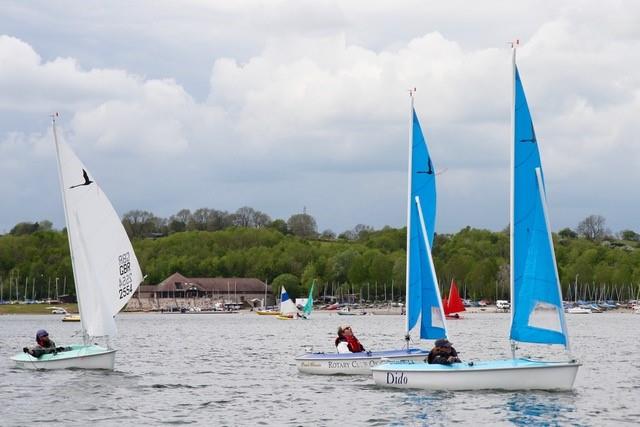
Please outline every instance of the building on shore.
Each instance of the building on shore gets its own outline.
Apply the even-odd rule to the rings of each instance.
[[[255,278],[204,278],[186,277],[177,272],[165,279],[157,285],[141,285],[127,306],[127,310],[170,310],[187,308],[200,309],[205,309],[237,307],[254,308],[275,305],[275,298],[269,286],[264,282]]]

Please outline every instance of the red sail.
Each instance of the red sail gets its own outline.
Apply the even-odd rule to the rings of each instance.
[[[453,279],[450,288],[449,297],[446,305],[445,312],[446,314],[450,314],[465,311],[465,308],[462,300],[458,292],[457,285]]]

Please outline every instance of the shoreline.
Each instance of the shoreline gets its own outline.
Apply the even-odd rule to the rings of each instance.
[[[59,314],[52,314],[48,307],[58,307],[63,308],[73,315],[78,313],[77,304],[62,304],[58,305],[48,304],[2,304],[0,307],[0,316],[7,315],[46,315],[63,316]],[[352,309],[352,315],[384,315],[402,315],[400,307],[368,307],[370,308]],[[467,307],[465,311],[460,313],[461,317],[467,314],[509,314],[510,310],[498,310],[495,305],[489,305],[485,307]],[[623,307],[613,309],[605,310],[601,312],[593,312],[587,314],[624,313],[634,313],[634,309]],[[162,312],[153,310],[126,310],[126,308],[119,313],[150,313],[167,314],[172,313],[167,311]],[[338,314],[338,310],[313,309],[317,313]],[[236,312],[238,314],[253,314],[256,312],[249,309],[242,309]],[[205,312],[197,312],[197,314],[223,314],[227,312]],[[565,312],[565,314],[574,316],[577,314],[571,314]],[[181,314],[178,311],[173,314]],[[193,313],[183,313],[186,314],[195,314]]]

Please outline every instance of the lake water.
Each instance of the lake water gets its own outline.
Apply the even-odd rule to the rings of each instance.
[[[114,344],[118,350],[115,372],[69,370],[36,372],[16,369],[8,358],[26,345],[31,345],[37,328],[46,328],[59,346],[80,341],[77,335],[79,324],[61,322],[59,316],[0,316],[0,403],[2,407],[0,422],[3,426],[62,423],[66,425],[152,425],[175,424],[234,425],[452,425],[607,425],[640,424],[640,315],[617,313],[567,316],[573,354],[583,362],[573,392],[445,392],[407,391],[377,388],[367,376],[337,377],[304,375],[297,372],[293,358],[303,351],[303,345],[312,345],[315,351],[331,351],[337,325],[350,323],[367,349],[395,348],[403,345],[404,316],[339,316],[334,313],[315,313],[310,321],[281,321],[271,316],[243,313],[227,315],[183,314],[123,314],[118,316],[119,335]],[[449,322],[451,340],[465,361],[510,356],[507,335],[509,320],[508,314],[470,313],[464,319]],[[519,353],[526,354],[531,350],[528,346]],[[534,346],[533,351],[547,351]]]

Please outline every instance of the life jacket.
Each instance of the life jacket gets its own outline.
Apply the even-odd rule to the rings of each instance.
[[[355,336],[345,336],[350,351],[356,353],[365,351],[364,347],[361,344]]]

